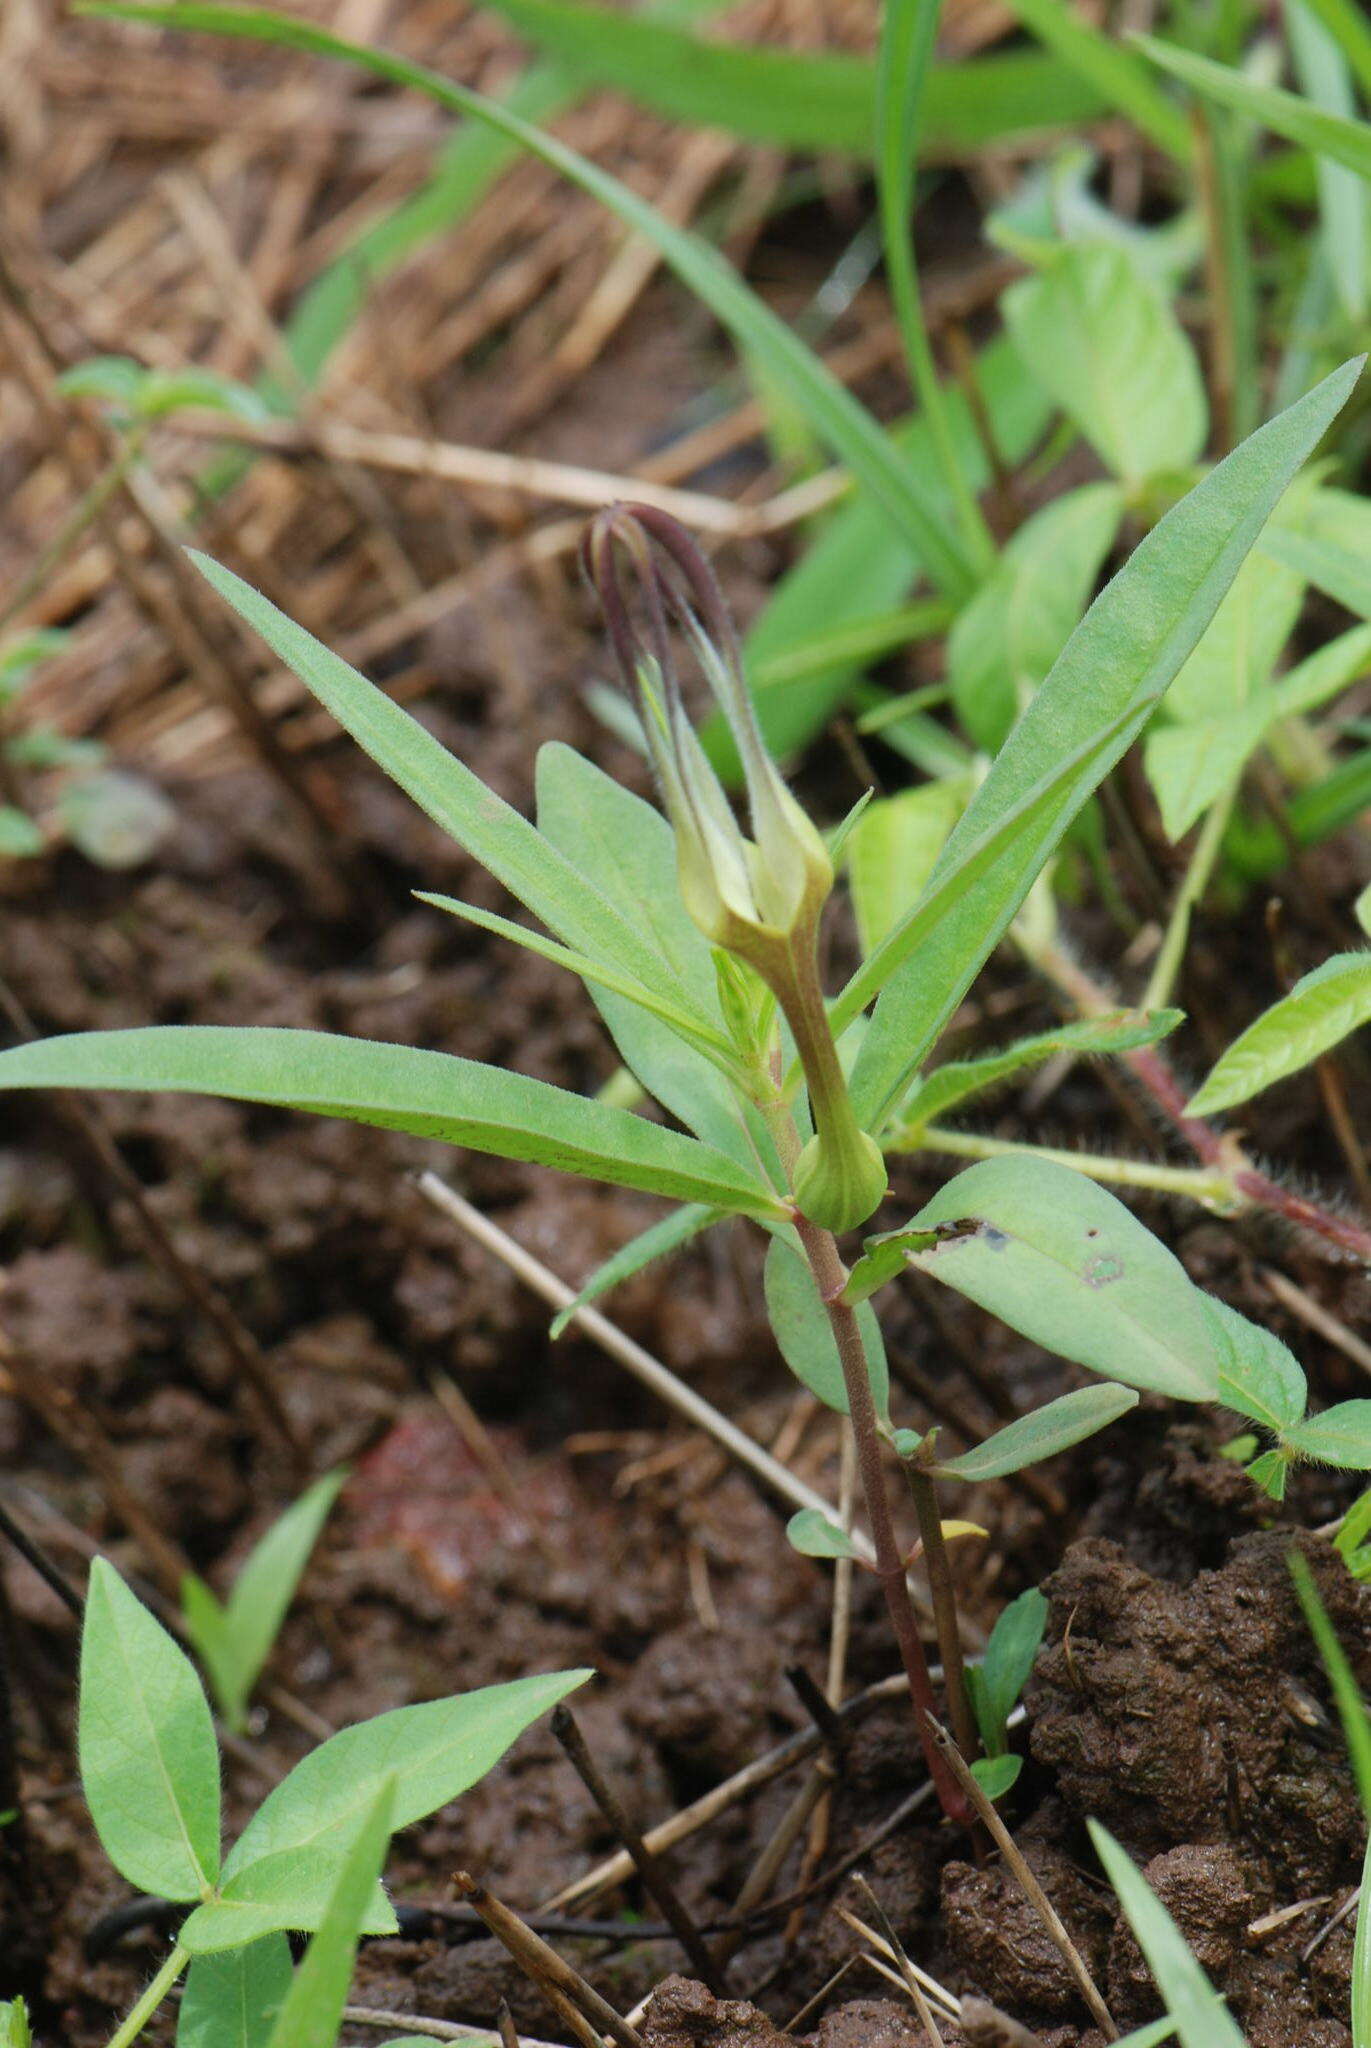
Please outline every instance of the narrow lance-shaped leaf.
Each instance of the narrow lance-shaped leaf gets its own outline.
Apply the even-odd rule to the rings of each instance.
[[[235,1580],[227,1601],[221,1604],[202,1581],[192,1578],[186,1588],[184,1604],[188,1631],[208,1670],[229,1727],[242,1728],[248,1698],[273,1646],[315,1544],[348,1473],[341,1468],[317,1480],[270,1527],[251,1552]]]
[[[197,1909],[182,1927],[181,1942],[193,1954],[219,1951],[277,1930],[313,1930],[326,1912],[340,1854],[389,1777],[395,1778],[394,1830],[409,1826],[456,1798],[487,1773],[526,1727],[593,1674],[586,1669],[535,1676],[450,1698],[397,1709],[339,1732],[307,1755],[267,1797],[225,1859],[219,1896]],[[396,1918],[383,1893],[374,1889],[363,1927],[370,1934],[394,1933]]]
[[[1253,1022],[1224,1053],[1188,1105],[1188,1114],[1203,1116],[1236,1106],[1307,1066],[1371,1019],[1371,951],[1335,955],[1297,982],[1294,988]]]
[[[865,158],[870,154],[875,92],[874,68],[868,60],[838,52],[816,52],[708,41],[675,25],[576,0],[484,0],[516,28],[584,80],[629,94],[640,103],[674,118],[794,149],[834,151]],[[1032,53],[1014,53],[930,68],[922,126],[924,150],[971,149],[999,136],[1091,119],[1104,102],[1100,93],[1061,64]]]
[[[1154,1012],[1121,1011],[1072,1023],[1027,1038],[1001,1051],[970,1060],[946,1062],[920,1081],[899,1112],[901,1132],[927,1124],[956,1105],[1062,1053],[1090,1055],[1116,1054],[1158,1042],[1184,1021],[1181,1010],[1167,1009]]]
[[[983,1740],[992,1755],[1004,1750],[1008,1718],[1027,1683],[1049,1619],[1049,1602],[1037,1588],[1030,1588],[1008,1604],[997,1618],[980,1664],[967,1666],[967,1684]]]
[[[633,1238],[599,1266],[550,1325],[550,1334],[554,1340],[562,1335],[580,1308],[584,1308],[659,1258],[669,1255],[721,1219],[722,1212],[703,1204],[689,1204],[678,1208]]]
[[[139,1890],[177,1901],[197,1900],[211,1888],[219,1872],[220,1794],[218,1753],[208,1704],[192,1663],[102,1557],[92,1567],[82,1634],[78,1746],[83,1791],[102,1843],[114,1866]]]
[[[325,1915],[294,1977],[271,2032],[267,2048],[319,2048],[335,2039],[343,2017],[360,1937],[368,1918],[371,1899],[389,1847],[397,1789],[395,1777],[389,1776],[380,1785],[338,1866]]]
[[[452,111],[472,117],[519,141],[525,149],[595,198],[652,243],[690,291],[703,301],[801,411],[813,430],[881,504],[892,522],[924,559],[935,582],[950,594],[965,595],[972,585],[972,571],[946,529],[924,482],[901,463],[886,433],[786,323],[773,313],[708,242],[668,221],[656,208],[555,138],[527,124],[507,108],[398,55],[356,44],[274,11],[177,0],[175,5],[100,5],[87,11],[164,25],[261,40],[352,63],[392,83],[417,89]]]
[[[612,960],[635,980],[689,1008],[689,996],[649,944],[560,852],[396,703],[243,580],[206,555],[191,554],[202,574],[378,764],[443,830],[477,859],[545,924],[575,950]]]
[[[940,1461],[932,1468],[936,1475],[976,1483],[998,1478],[1055,1456],[1109,1425],[1138,1404],[1139,1395],[1130,1388],[1108,1383],[1073,1391],[1014,1421],[978,1446],[959,1456]]]
[[[1087,1822],[1096,1851],[1149,1965],[1184,2048],[1247,2048],[1226,2006],[1213,1989],[1177,1925],[1120,1845],[1094,1820]]]
[[[1094,604],[1008,740],[945,849],[922,903],[926,905],[977,855],[991,833],[1035,791],[1049,790],[1027,829],[986,865],[951,915],[940,916],[912,945],[895,934],[849,984],[837,1006],[845,1022],[884,986],[854,1070],[853,1087],[863,1124],[877,1131],[1018,908],[1071,819],[1138,733],[1196,643],[1284,490],[1345,402],[1360,372],[1361,359],[1348,364],[1245,442],[1161,520]],[[922,908],[913,911],[905,929],[917,928]]]
[[[209,1094],[326,1114],[541,1164],[686,1201],[702,1200],[722,1210],[777,1214],[781,1207],[773,1195],[734,1162],[692,1138],[530,1078],[437,1052],[291,1029],[194,1026],[82,1034],[18,1046],[0,1054],[0,1088],[72,1087]]]
[[[911,1220],[912,1248],[904,1253],[909,1264],[963,1293],[1032,1340],[1109,1378],[1185,1400],[1211,1401],[1218,1398],[1218,1370],[1214,1339],[1201,1296],[1176,1258],[1114,1197],[1086,1176],[1047,1160],[1001,1157],[980,1162],[955,1177]],[[895,1248],[901,1232],[884,1245],[876,1240],[877,1253]],[[931,1245],[920,1234],[945,1230]]]
[[[1344,165],[1364,178],[1371,178],[1371,125],[1320,109],[1301,96],[1273,86],[1263,85],[1236,70],[1143,34],[1134,40],[1152,61],[1200,93],[1247,116],[1296,145]]]
[[[1165,151],[1180,162],[1189,161],[1195,144],[1182,114],[1159,93],[1139,60],[1110,34],[1086,21],[1064,0],[1011,0],[1012,10],[1019,20],[1096,88],[1103,96]]]

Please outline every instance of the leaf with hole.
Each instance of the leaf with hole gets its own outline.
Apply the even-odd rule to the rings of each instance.
[[[1204,1299],[1174,1255],[1113,1196],[1086,1175],[1044,1159],[1001,1157],[977,1163],[953,1178],[910,1222],[915,1233],[950,1225],[952,1232],[930,1247],[906,1251],[906,1262],[972,1299],[1044,1348],[1131,1386],[1198,1402],[1218,1398],[1218,1363]]]
[[[220,1789],[218,1752],[208,1703],[190,1660],[102,1557],[91,1568],[81,1640],[78,1751],[83,1793],[102,1844],[115,1867],[137,1889],[174,1901],[198,1900],[212,1888],[220,1868]]]

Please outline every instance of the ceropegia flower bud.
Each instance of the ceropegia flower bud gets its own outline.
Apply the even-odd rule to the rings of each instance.
[[[598,515],[587,532],[582,561],[600,600],[624,683],[636,703],[665,811],[675,836],[679,885],[687,912],[716,948],[746,965],[774,995],[791,1029],[808,1088],[816,1134],[798,1161],[794,1193],[804,1214],[830,1230],[853,1228],[873,1212],[886,1188],[886,1174],[879,1149],[857,1123],[828,1022],[818,976],[817,943],[820,914],[833,886],[833,865],[821,835],[789,790],[766,749],[744,679],[737,639],[715,578],[688,534],[674,519],[648,506],[615,506]],[[673,629],[687,641],[724,715],[742,765],[752,837],[745,836],[685,711],[672,645]],[[721,991],[733,1024],[746,1024],[745,985],[724,981]]]
[[[675,834],[682,895],[689,913],[712,942],[750,961],[764,974],[791,936],[812,931],[833,883],[833,868],[821,835],[791,794],[765,747],[743,676],[737,640],[716,580],[691,538],[676,521],[648,506],[615,506],[597,516],[587,533],[582,560],[599,596],[624,683],[635,700],[666,812]],[[742,764],[752,838],[744,835],[686,713],[670,640],[672,627],[686,638],[724,715]]]

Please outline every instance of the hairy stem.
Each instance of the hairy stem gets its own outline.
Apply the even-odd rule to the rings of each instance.
[[[1037,1145],[929,1124],[908,1140],[898,1136],[886,1146],[889,1151],[928,1150],[976,1160],[1004,1156],[1032,1157],[1066,1165],[1106,1183],[1154,1190],[1166,1194],[1185,1196],[1215,1211],[1230,1212],[1245,1206],[1227,1173],[1206,1167],[1186,1167]]]
[[[178,1944],[171,1953],[107,2044],[107,2048],[125,2048],[137,2038],[171,1989],[190,1959],[188,1952]]]
[[[866,1356],[855,1314],[840,1298],[847,1276],[834,1236],[799,1216],[795,1225],[833,1329],[842,1367],[876,1565],[912,1697],[921,1746],[944,1813],[960,1825],[970,1825],[971,1814],[965,1795],[931,1736],[928,1715],[935,1713],[931,1680],[908,1587],[904,1560],[897,1540],[886,1487],[877,1417],[869,1382]]]

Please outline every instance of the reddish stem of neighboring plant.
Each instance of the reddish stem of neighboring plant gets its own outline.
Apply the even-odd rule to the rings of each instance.
[[[921,1747],[945,1815],[968,1829],[974,1822],[969,1803],[929,1733],[928,1717],[937,1715],[932,1682],[908,1586],[904,1560],[897,1540],[886,1487],[875,1407],[870,1388],[865,1350],[854,1311],[840,1299],[847,1275],[832,1234],[797,1216],[796,1228],[830,1319],[840,1358],[879,1579],[909,1685]]]

